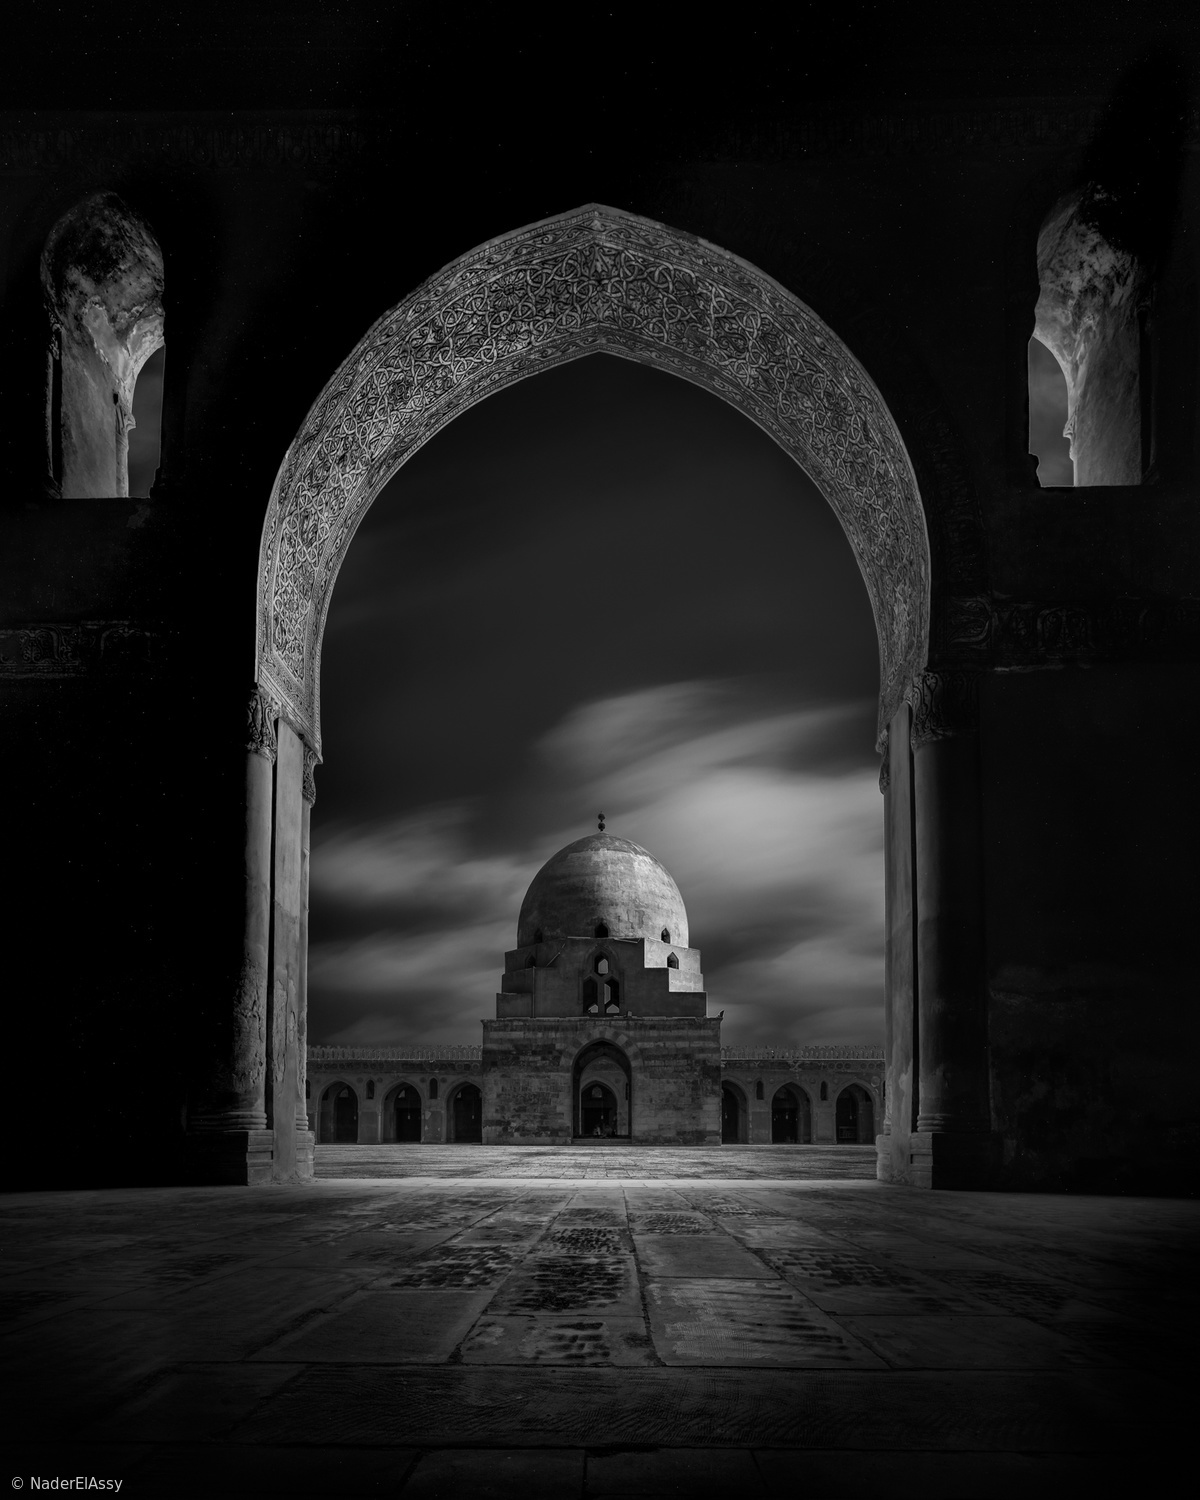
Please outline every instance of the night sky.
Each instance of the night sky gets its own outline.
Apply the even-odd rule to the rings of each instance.
[[[324,644],[322,675],[324,763],[318,773],[311,872],[310,1038],[314,1043],[475,1042],[493,1003],[526,885],[557,848],[594,830],[602,808],[612,832],[646,846],[676,877],[703,960],[711,1013],[724,1009],[726,1042],[881,1042],[883,955],[882,808],[874,749],[878,649],[866,590],[834,513],[796,465],[760,430],[717,398],[673,376],[600,354],[523,381],[463,414],[404,466],[367,514],[336,583]]]

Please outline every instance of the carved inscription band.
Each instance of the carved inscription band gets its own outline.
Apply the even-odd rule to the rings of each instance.
[[[838,515],[860,565],[873,606],[881,653],[881,727],[900,703],[905,686],[928,660],[929,548],[916,480],[902,438],[879,392],[845,345],[805,304],[756,269],[723,250],[649,220],[591,205],[487,243],[440,272],[375,324],[319,397],[282,463],[264,525],[259,568],[258,673],[303,735],[319,750],[319,656],[324,623],[336,574],[364,511],[410,455],[463,410],[518,379],[592,352],[609,351],[682,376],[718,395],[765,429],[815,482]]]

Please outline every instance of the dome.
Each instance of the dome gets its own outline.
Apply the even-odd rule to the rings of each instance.
[[[669,941],[681,947],[688,947],[687,916],[682,897],[671,875],[647,850],[627,840],[599,832],[573,842],[554,855],[536,875],[527,892],[519,916],[517,942],[519,947],[531,946],[542,932],[546,941],[567,937],[592,937],[602,923],[614,939],[661,939],[664,929],[670,933]]]

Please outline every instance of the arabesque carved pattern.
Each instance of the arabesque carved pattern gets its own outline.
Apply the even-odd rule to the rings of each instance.
[[[874,609],[881,649],[881,723],[885,724],[926,657],[929,586],[928,544],[917,486],[904,444],[880,394],[848,350],[811,310],[763,274],[718,248],[642,218],[591,206],[488,243],[441,271],[374,325],[322,393],[281,465],[265,524],[260,557],[259,672],[306,738],[319,748],[319,655],[324,623],[339,566],[367,506],[408,457],[452,419],[485,395],[539,370],[600,350],[630,357],[683,376],[727,400],[770,433],[813,479],[837,512],[861,566]]]
[[[912,708],[910,739],[913,751],[925,744],[975,733],[979,724],[979,674],[972,672],[926,672],[919,675],[910,686],[905,698]]]

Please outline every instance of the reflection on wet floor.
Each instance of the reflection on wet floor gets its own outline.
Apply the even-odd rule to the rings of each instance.
[[[794,1448],[887,1443],[1011,1452],[1082,1452],[1116,1430],[1134,1390],[1147,1410],[1164,1412],[1193,1351],[1192,1244],[1200,1210],[1190,1203],[910,1192],[867,1181],[666,1178],[643,1155],[640,1178],[561,1181],[524,1177],[321,1182],[303,1187],[29,1195],[10,1202],[3,1241],[0,1354],[21,1376],[7,1397],[13,1428],[57,1454],[64,1440],[122,1454],[147,1483],[124,1494],[192,1493],[162,1478],[170,1444],[358,1449],[368,1469],[381,1448],[525,1447],[532,1453],[615,1445]],[[392,1493],[408,1470],[386,1469]]]

